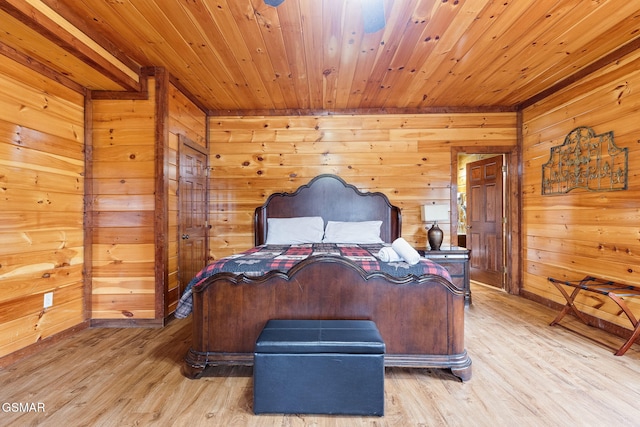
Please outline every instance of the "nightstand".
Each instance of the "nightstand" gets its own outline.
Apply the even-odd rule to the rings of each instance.
[[[453,284],[464,290],[465,298],[465,304],[470,305],[472,301],[471,297],[470,284],[469,268],[470,250],[466,248],[457,246],[442,246],[440,250],[419,250],[420,255],[437,263],[445,267],[451,275]]]

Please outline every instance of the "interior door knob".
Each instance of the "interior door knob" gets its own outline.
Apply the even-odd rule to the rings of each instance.
[[[187,234],[183,234],[182,237],[183,240],[185,240],[189,239],[189,235]]]

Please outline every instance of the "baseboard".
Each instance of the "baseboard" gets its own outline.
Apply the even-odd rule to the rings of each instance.
[[[165,319],[92,319],[89,325],[93,328],[160,328],[165,326]]]
[[[40,352],[81,331],[90,328],[162,328],[172,317],[165,319],[98,319],[88,320],[66,330],[36,342],[22,349],[16,351],[0,358],[0,369],[4,369],[18,361]]]
[[[82,330],[89,328],[89,321],[85,321],[79,324],[61,332],[36,342],[22,349],[16,351],[0,358],[0,369],[3,369],[20,360],[27,358],[48,348],[58,343],[63,340],[68,338]]]

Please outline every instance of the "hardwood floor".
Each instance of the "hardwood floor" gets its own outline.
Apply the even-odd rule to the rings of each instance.
[[[188,347],[191,331],[189,319],[173,321],[164,329],[89,329],[0,371],[0,425],[35,426],[325,426],[558,426],[562,425],[599,426],[609,425],[626,426],[640,425],[640,347],[636,344],[621,358],[612,353],[623,343],[622,339],[583,325],[570,315],[563,320],[563,326],[547,326],[557,313],[533,302],[482,286],[472,285],[473,305],[466,310],[466,345],[473,361],[473,378],[465,383],[459,382],[449,371],[393,368],[385,372],[385,417],[352,417],[289,415],[254,415],[252,411],[252,380],[250,368],[218,368],[209,370],[206,377],[198,380],[188,380],[180,373],[181,361]],[[10,412],[12,403],[25,403],[38,412]]]

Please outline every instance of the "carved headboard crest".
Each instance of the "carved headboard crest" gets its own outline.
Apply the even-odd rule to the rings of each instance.
[[[382,220],[381,237],[385,242],[392,242],[401,234],[401,214],[399,208],[391,204],[387,196],[379,192],[362,192],[355,186],[347,183],[340,177],[330,174],[324,174],[315,177],[307,184],[301,186],[292,193],[275,193],[269,196],[264,204],[256,208],[254,216],[255,244],[260,245],[266,241],[268,218],[306,216],[320,216],[325,220],[325,224],[329,221],[359,221]]]

